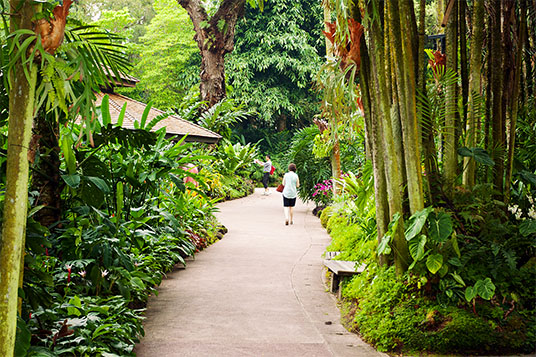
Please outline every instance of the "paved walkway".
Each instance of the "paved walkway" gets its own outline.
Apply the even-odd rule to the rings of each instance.
[[[323,284],[322,254],[330,239],[316,217],[311,214],[311,208],[298,201],[293,225],[285,227],[281,195],[275,191],[269,196],[261,196],[262,190],[257,189],[254,194],[246,198],[220,204],[218,218],[230,230],[223,239],[197,255],[195,260],[189,262],[186,269],[178,270],[168,275],[159,288],[159,296],[150,298],[145,324],[146,336],[136,348],[137,355],[142,357],[191,356],[382,356],[378,352],[342,327],[336,303]]]

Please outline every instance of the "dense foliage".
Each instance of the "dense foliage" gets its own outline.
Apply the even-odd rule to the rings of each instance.
[[[48,230],[31,217],[41,209],[38,192],[31,192],[33,208],[30,214],[27,231],[22,319],[19,323],[17,347],[20,355],[66,355],[101,354],[132,355],[133,346],[143,334],[141,313],[149,295],[155,292],[165,273],[178,263],[185,264],[185,259],[220,238],[224,230],[213,217],[214,203],[221,198],[237,198],[251,192],[252,185],[240,172],[241,168],[249,164],[255,154],[255,149],[224,146],[212,156],[194,145],[165,139],[165,131],[149,132],[155,121],[148,123],[143,117],[138,130],[129,130],[110,123],[106,100],[104,100],[96,129],[93,133],[94,147],[85,142],[76,143],[79,127],[63,128],[61,137],[62,167],[62,220]],[[198,174],[190,172],[194,164],[199,170]]]
[[[273,129],[298,128],[309,123],[312,117],[318,109],[316,96],[312,89],[313,81],[325,52],[324,43],[319,36],[322,26],[322,10],[320,2],[278,0],[267,2],[263,12],[253,9],[248,9],[244,18],[238,24],[234,51],[230,54],[227,69],[230,84],[235,88],[231,96],[239,99],[259,114],[254,124],[258,127],[268,127]]]

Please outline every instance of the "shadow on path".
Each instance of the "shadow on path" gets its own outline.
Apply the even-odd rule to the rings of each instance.
[[[223,239],[197,255],[195,260],[189,262],[185,270],[179,269],[169,274],[160,287],[158,296],[149,300],[145,324],[146,336],[135,349],[138,356],[329,356],[383,356],[342,327],[335,301],[326,290],[322,280],[322,254],[330,239],[317,218],[311,214],[311,207],[297,201],[294,224],[285,227],[281,194],[274,191],[269,197],[261,195],[262,190],[256,190],[254,194],[246,198],[219,204],[218,219],[230,230]]]

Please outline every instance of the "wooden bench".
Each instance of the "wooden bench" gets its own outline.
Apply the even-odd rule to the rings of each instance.
[[[332,274],[330,287],[330,291],[333,293],[337,292],[342,278],[351,276],[362,273],[366,269],[366,264],[362,264],[358,265],[358,263],[353,261],[342,261],[326,259],[323,263]]]

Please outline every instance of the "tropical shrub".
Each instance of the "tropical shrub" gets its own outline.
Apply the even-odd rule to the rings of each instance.
[[[62,129],[60,141],[62,160],[59,174],[64,182],[62,194],[63,219],[49,230],[33,220],[33,215],[43,207],[35,205],[40,193],[30,195],[33,207],[28,217],[22,311],[18,332],[20,354],[61,355],[132,355],[133,346],[143,334],[140,314],[150,293],[155,292],[165,273],[178,263],[185,264],[184,259],[216,240],[221,229],[213,214],[215,199],[209,199],[204,192],[209,190],[203,166],[215,160],[193,145],[167,140],[162,129],[154,133],[148,131],[160,118],[148,123],[146,115],[135,124],[136,130],[129,130],[110,124],[110,117],[106,107],[107,101],[103,100],[101,114],[94,123],[91,137],[95,147],[79,140],[78,126]],[[186,168],[191,164],[200,166],[200,174],[192,173]],[[188,182],[187,177],[194,179],[196,183]]]

